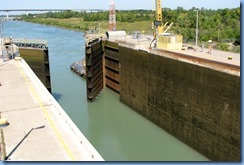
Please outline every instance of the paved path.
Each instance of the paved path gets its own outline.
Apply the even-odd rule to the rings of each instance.
[[[151,49],[149,49],[150,40],[146,38],[140,39],[132,39],[131,36],[125,36],[127,37],[115,39],[114,41],[119,43],[121,45],[130,48],[142,51],[148,52],[153,54],[160,55],[177,60],[183,61],[185,62],[192,63],[220,71],[240,76],[240,53],[236,53],[224,51],[213,49],[212,50],[211,54],[208,53],[208,49],[203,49],[203,52],[200,47],[195,51],[194,49],[180,50],[182,49],[176,50],[167,50],[155,48]],[[229,57],[233,57],[230,60]]]
[[[77,128],[57,102],[53,98],[27,65],[24,60],[12,60],[4,63],[0,57],[0,107],[1,117],[7,118],[10,124],[8,127],[3,128],[4,139],[6,146],[6,152],[7,160],[16,161],[81,161],[85,160],[86,161],[103,160],[101,156],[100,156],[90,143]]]
[[[212,60],[226,63],[233,64],[240,66],[240,53],[236,53],[224,51],[216,50],[217,49],[212,49],[211,54],[208,53],[208,49],[204,49],[203,52],[201,48],[198,48],[197,51],[191,50],[172,50],[172,51],[190,55],[194,56],[208,59]],[[230,61],[228,58],[230,55],[232,58]]]

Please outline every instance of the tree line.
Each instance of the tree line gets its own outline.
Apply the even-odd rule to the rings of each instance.
[[[200,9],[193,7],[192,9],[186,10],[181,7],[177,7],[177,9],[162,8],[163,23],[167,22],[171,23],[172,22],[174,23],[170,30],[170,32],[183,35],[184,41],[187,42],[194,41],[195,39],[196,24],[197,18],[197,10],[198,12],[198,37],[200,42],[203,41],[205,42],[211,39],[212,40],[220,42],[231,42],[236,41],[240,42],[240,7],[236,8],[228,9],[229,8],[215,10],[202,8]],[[81,21],[89,22],[100,21],[108,21],[109,13],[108,11],[91,13],[71,11],[65,11],[61,12],[51,12],[40,14],[35,14],[35,18],[33,14],[21,16],[23,20],[33,21],[38,18],[43,19],[50,18],[61,19],[80,18]],[[145,21],[152,22],[155,20],[155,11],[149,10],[116,10],[116,21],[118,22],[133,23],[141,21]],[[147,28],[152,28],[148,26]]]

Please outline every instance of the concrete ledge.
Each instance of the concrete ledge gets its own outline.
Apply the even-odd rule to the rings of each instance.
[[[43,98],[42,97],[43,101],[45,98],[50,100],[55,108],[55,109],[56,110],[52,111],[55,115],[56,117],[62,125],[67,126],[67,129],[73,134],[75,138],[74,140],[83,147],[86,151],[87,152],[85,156],[84,154],[84,157],[88,158],[93,161],[99,161],[104,160],[92,145],[87,139],[81,132],[78,128],[66,113],[63,109],[54,98],[42,83],[36,76],[32,70],[30,68],[27,63],[23,60],[22,59],[23,67],[28,75],[28,76],[33,78],[33,83],[37,89],[44,93]]]
[[[0,90],[0,96],[5,97],[9,95],[14,95],[10,100],[0,101],[2,116],[6,117],[12,125],[4,129],[7,157],[15,146],[16,149],[18,143],[22,137],[26,137],[23,142],[8,160],[12,160],[16,161],[20,160],[25,161],[68,161],[72,160],[87,161],[103,161],[103,159],[92,145],[81,132],[53,97],[48,91],[23,59],[19,59],[15,60],[12,60],[4,64],[4,69],[0,71],[0,75],[6,75],[2,81],[3,85]],[[34,131],[30,134],[30,127],[32,131],[36,126],[40,126],[41,129]],[[12,101],[13,105],[7,105]],[[8,88],[12,85],[12,89]],[[16,96],[13,93],[15,90]],[[18,101],[13,101],[19,99]]]

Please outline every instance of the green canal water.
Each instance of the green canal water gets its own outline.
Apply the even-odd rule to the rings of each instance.
[[[42,25],[15,21],[4,22],[4,37],[22,38],[43,39],[48,40],[50,67],[51,71],[52,91],[55,98],[78,127],[81,131],[93,145],[105,160],[112,161],[207,161],[208,159],[186,145],[158,127],[119,101],[119,96],[107,88],[101,93],[96,101],[92,103],[86,102],[86,84],[85,80],[75,74],[70,70],[70,66],[73,62],[78,61],[84,58],[84,33]]]

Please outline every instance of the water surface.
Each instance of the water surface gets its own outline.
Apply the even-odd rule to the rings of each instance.
[[[70,65],[74,62],[83,59],[85,55],[84,48],[85,41],[84,38],[84,33],[53,27],[37,24],[14,21],[4,22],[4,37],[42,39],[44,39],[48,41],[52,89],[53,95],[73,121],[93,145],[105,160],[126,161],[202,161],[209,160],[186,145],[158,127],[119,101],[119,96],[107,88],[100,94],[98,99],[92,103],[88,103],[86,99],[86,81],[74,73],[70,69]]]

